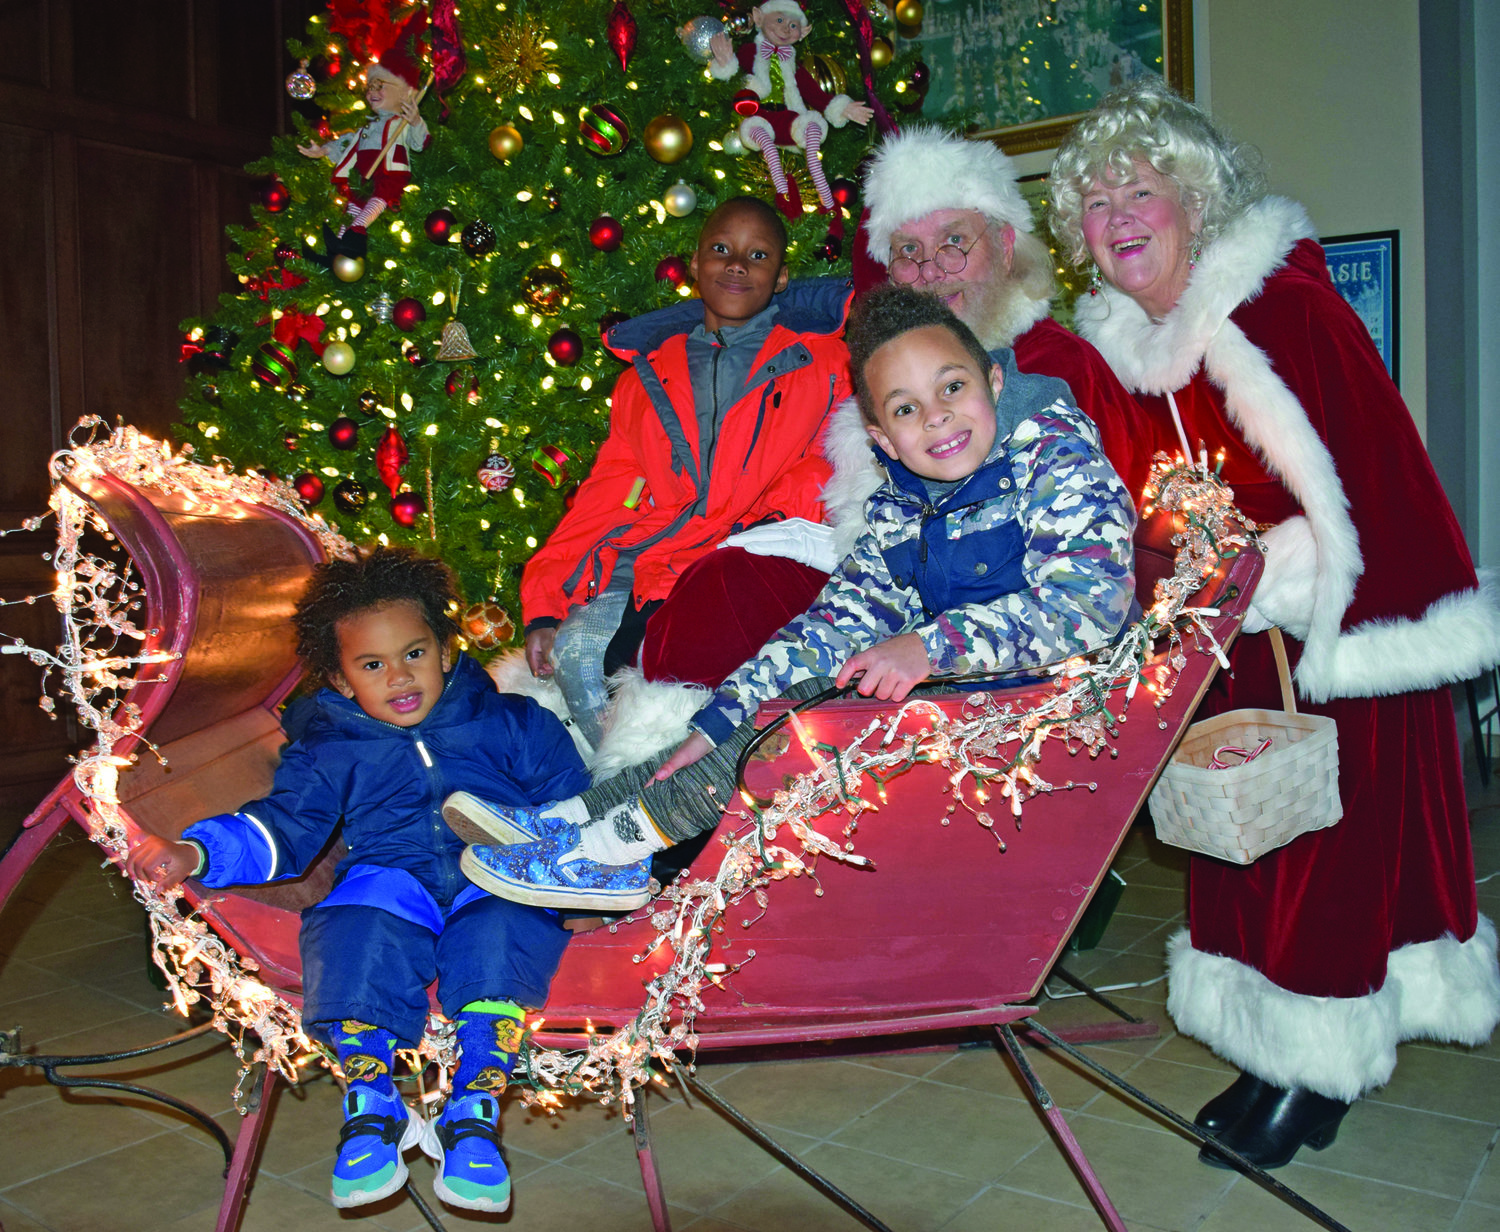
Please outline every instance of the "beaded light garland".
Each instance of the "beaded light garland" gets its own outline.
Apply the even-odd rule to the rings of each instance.
[[[1176,563],[1145,616],[1109,649],[1052,666],[1053,691],[1028,709],[975,692],[956,717],[917,697],[876,718],[845,748],[816,744],[794,714],[789,722],[815,763],[761,808],[744,797],[754,823],[721,840],[726,851],[713,878],[678,878],[647,910],[653,936],[634,962],[665,952],[672,961],[647,984],[643,1007],[631,1023],[612,1034],[589,1032],[580,1049],[527,1047],[516,1083],[526,1104],[551,1110],[566,1097],[590,1097],[632,1113],[635,1091],[697,1049],[696,1021],[706,989],[723,984],[741,965],[713,961],[713,937],[733,907],[752,901],[760,913],[769,909],[768,885],[814,871],[819,856],[861,866],[853,841],[860,816],[879,807],[862,794],[918,762],[938,762],[948,769],[949,815],[962,803],[992,832],[996,821],[979,806],[998,794],[1014,819],[1035,794],[1093,784],[1050,783],[1037,768],[1048,740],[1061,740],[1070,753],[1115,754],[1110,742],[1147,668],[1158,708],[1169,696],[1186,661],[1186,639],[1225,659],[1207,621],[1218,612],[1186,605],[1226,557],[1252,542],[1253,533],[1233,507],[1231,491],[1202,463],[1174,462],[1159,453],[1148,484],[1148,506],[1176,516]],[[64,642],[55,654],[14,641],[3,650],[24,655],[44,669],[42,708],[55,708],[45,690],[53,674],[99,742],[77,760],[74,777],[89,806],[90,835],[117,864],[127,851],[127,827],[117,804],[118,771],[134,761],[113,751],[130,736],[160,756],[139,731],[139,709],[117,702],[170,654],[124,654],[120,646],[150,637],[135,618],[143,603],[130,561],[91,554],[80,545],[85,529],[109,533],[99,516],[63,481],[106,475],[195,503],[235,502],[274,508],[314,533],[329,557],[350,555],[351,546],[280,481],[202,464],[123,425],[112,432],[93,417],[80,422],[69,447],[53,457],[51,509],[58,523],[55,601],[64,619]],[[325,1054],[304,1035],[298,1010],[253,975],[257,964],[238,955],[195,915],[180,913],[177,896],[136,881],[133,892],[149,914],[155,960],[179,1012],[206,1001],[216,1027],[232,1040],[241,1066],[234,1099],[243,1112],[253,1065],[263,1063],[294,1084],[303,1062]],[[418,1073],[431,1063],[446,1071],[456,1059],[452,1024],[434,1014],[424,1040],[406,1059]],[[814,827],[819,818],[847,816],[836,837]],[[1121,714],[1112,714],[1105,701],[1122,688]],[[1154,646],[1166,639],[1164,662],[1150,666]],[[902,727],[914,718],[927,720],[913,731]],[[43,516],[22,525],[36,531]]]

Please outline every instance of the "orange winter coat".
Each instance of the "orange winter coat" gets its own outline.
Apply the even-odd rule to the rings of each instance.
[[[731,534],[765,520],[796,517],[823,522],[822,490],[832,471],[821,450],[828,414],[851,392],[847,352],[841,336],[852,290],[846,280],[829,278],[794,283],[780,296],[772,330],[760,347],[741,395],[722,420],[709,474],[704,477],[686,353],[687,334],[702,321],[702,305],[695,300],[620,324],[608,336],[611,350],[634,365],[615,383],[610,430],[571,508],[526,567],[520,589],[526,626],[556,624],[607,586],[621,550],[635,549],[633,591],[638,603],[667,597],[684,569]]]

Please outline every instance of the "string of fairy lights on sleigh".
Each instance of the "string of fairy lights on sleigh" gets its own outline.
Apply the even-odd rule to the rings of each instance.
[[[874,719],[843,748],[815,743],[793,713],[789,725],[815,765],[763,804],[742,796],[749,823],[719,839],[725,852],[712,878],[680,877],[649,907],[624,923],[648,919],[652,935],[633,961],[668,961],[646,984],[643,1006],[632,1022],[613,1032],[588,1032],[576,1049],[529,1047],[515,1081],[526,1104],[552,1109],[569,1096],[619,1103],[629,1115],[635,1091],[694,1051],[706,991],[726,985],[740,965],[716,961],[714,942],[740,904],[770,910],[770,883],[814,872],[820,858],[865,865],[854,840],[861,818],[878,810],[886,782],[919,763],[939,763],[948,772],[943,824],[962,806],[995,834],[1000,854],[1007,845],[989,804],[1019,826],[1024,802],[1041,793],[1094,784],[1043,778],[1040,763],[1048,742],[1059,742],[1072,757],[1114,756],[1118,726],[1141,686],[1160,708],[1171,695],[1190,649],[1225,657],[1208,622],[1218,611],[1188,603],[1228,558],[1253,542],[1253,530],[1232,506],[1232,493],[1205,464],[1157,455],[1149,481],[1146,514],[1159,510],[1174,516],[1175,571],[1158,584],[1153,606],[1111,648],[1052,667],[1050,692],[1025,707],[989,692],[970,695],[955,716],[917,696]],[[95,417],[81,422],[69,447],[52,458],[50,512],[57,522],[54,601],[63,620],[63,642],[54,653],[13,641],[4,652],[23,654],[43,669],[42,708],[55,711],[48,688],[71,701],[98,742],[75,760],[74,778],[87,804],[89,835],[116,864],[126,852],[130,833],[117,798],[118,775],[141,754],[162,755],[140,730],[140,710],[124,700],[131,687],[156,679],[171,653],[145,649],[155,631],[143,626],[141,585],[127,556],[117,545],[99,555],[83,543],[89,529],[113,539],[105,522],[73,486],[104,475],[192,503],[267,506],[307,527],[330,557],[350,555],[352,546],[280,480],[203,463],[122,425],[112,431]],[[303,1032],[298,1009],[258,978],[254,960],[239,955],[195,913],[180,910],[178,896],[135,881],[134,894],[149,915],[153,955],[179,1013],[204,1004],[241,1061],[235,1102],[243,1107],[254,1065],[264,1064],[295,1084],[302,1064],[322,1054]],[[435,1014],[420,1047],[406,1057],[417,1074],[433,1063],[446,1072],[455,1060],[452,1024]],[[22,530],[40,529],[45,515],[25,521]],[[114,751],[132,740],[140,747],[126,756]]]

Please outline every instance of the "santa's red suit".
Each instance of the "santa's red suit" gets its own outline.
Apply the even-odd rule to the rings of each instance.
[[[370,199],[379,198],[391,209],[398,211],[403,190],[411,181],[410,150],[421,152],[429,144],[430,135],[424,120],[407,127],[398,115],[380,114],[360,129],[337,137],[329,146],[328,153],[335,165],[331,177],[338,192],[356,207],[363,207]],[[399,127],[400,132],[387,150],[387,143]]]
[[[1492,588],[1479,586],[1464,540],[1410,416],[1361,323],[1335,291],[1308,218],[1296,203],[1272,196],[1253,206],[1207,246],[1180,300],[1160,323],[1112,287],[1078,302],[1076,321],[1155,420],[1161,446],[1177,441],[1164,394],[1173,391],[1190,449],[1225,450],[1224,474],[1242,511],[1270,529],[1266,570],[1246,629],[1279,625],[1288,633],[1301,709],[1332,717],[1338,726],[1342,820],[1242,867],[1194,856],[1189,879],[1189,928],[1169,942],[1169,1009],[1178,1027],[1250,1073],[1283,1088],[1304,1088],[1347,1103],[1389,1080],[1398,1042],[1415,1038],[1482,1044],[1500,1020],[1495,928],[1478,911],[1450,684],[1471,678],[1500,660],[1500,605]],[[1267,636],[1242,634],[1199,716],[1239,707],[1282,708]]]

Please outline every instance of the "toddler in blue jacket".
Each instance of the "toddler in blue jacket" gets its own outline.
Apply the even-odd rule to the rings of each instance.
[[[314,861],[341,820],[348,853],[339,863],[330,895],[303,914],[301,930],[305,1027],[334,1048],[347,1083],[345,1119],[332,1181],[333,1205],[348,1208],[386,1198],[406,1182],[405,1151],[418,1145],[438,1163],[437,1195],[452,1206],[498,1213],[509,1207],[510,1181],[499,1147],[498,1100],[518,1060],[525,1010],[542,1006],[570,934],[554,911],[507,902],[471,886],[458,867],[463,844],[442,821],[441,801],[457,789],[518,806],[569,796],[588,786],[588,774],[562,722],[531,699],[500,693],[475,660],[452,653],[454,586],[446,565],[402,549],[377,549],[358,561],[331,561],[318,568],[294,615],[300,657],[331,686],[287,709],[284,725],[289,736],[269,796],[187,827],[180,842],[143,835],[125,858],[128,874],[168,890],[190,876],[211,887],[267,882],[298,876]],[[431,1127],[401,1100],[391,1077],[394,1051],[418,1045],[429,1013],[427,986],[436,978],[442,1012],[456,1022],[460,1057],[451,1097]]]

